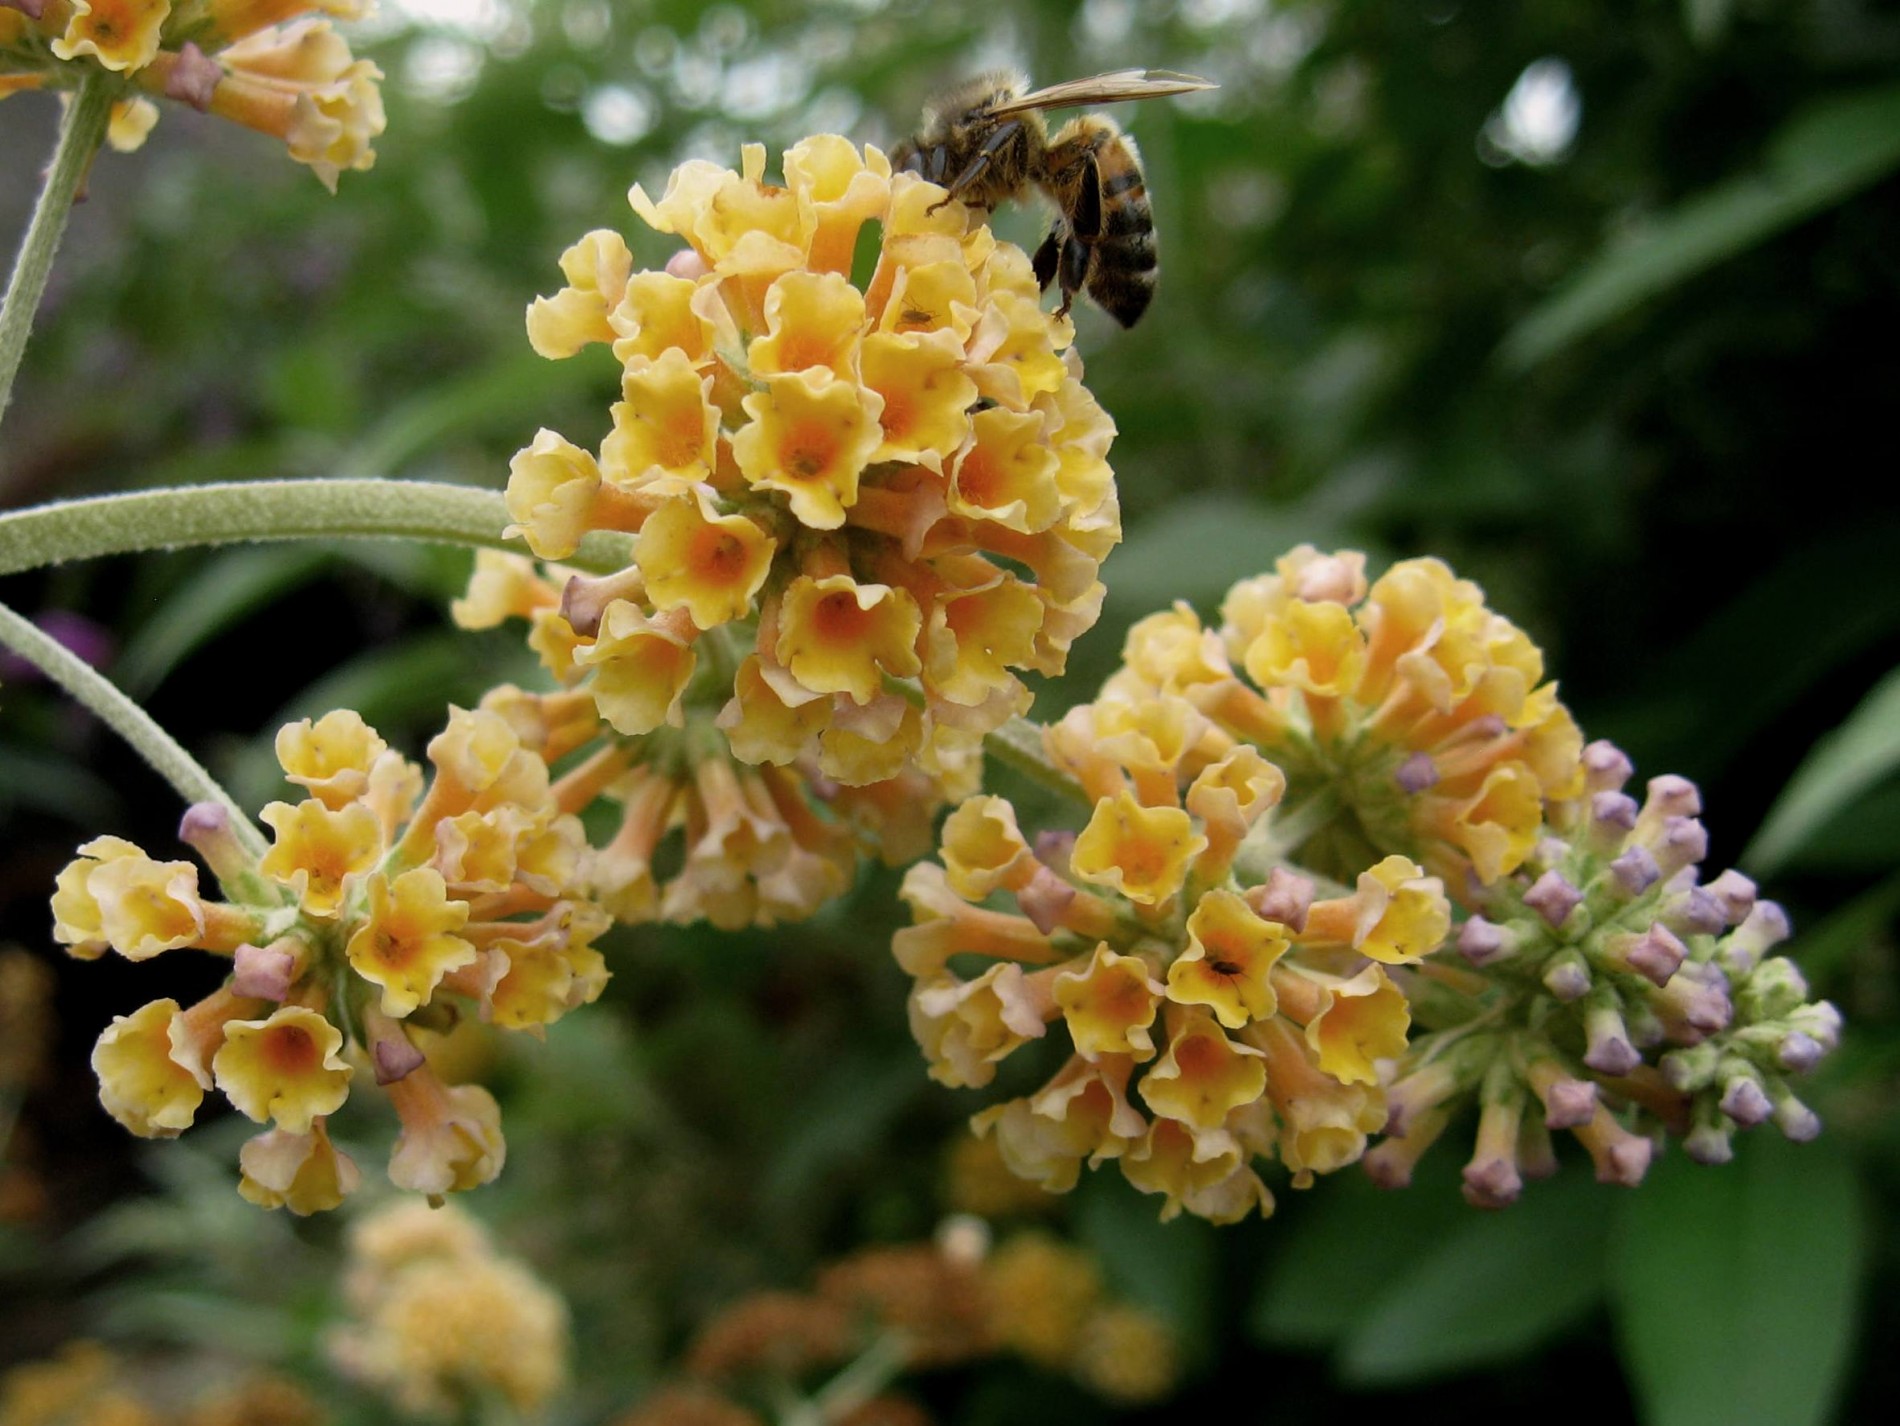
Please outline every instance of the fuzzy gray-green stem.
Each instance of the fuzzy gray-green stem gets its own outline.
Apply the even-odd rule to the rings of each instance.
[[[93,157],[104,139],[116,84],[109,72],[90,65],[64,116],[56,146],[0,307],[0,419],[4,418],[13,385],[66,223]]]
[[[0,574],[119,553],[251,541],[308,538],[406,538],[500,549],[518,548],[501,533],[510,521],[502,496],[496,491],[434,482],[369,479],[297,479],[207,484],[89,498],[38,506],[0,516]],[[594,572],[616,572],[630,561],[630,540],[624,535],[595,532],[566,564]]]
[[[82,660],[5,605],[0,605],[0,643],[27,659],[125,739],[155,771],[165,778],[187,803],[214,801],[230,812],[232,828],[250,854],[261,857],[269,847],[261,832],[224,788],[146,712]]]

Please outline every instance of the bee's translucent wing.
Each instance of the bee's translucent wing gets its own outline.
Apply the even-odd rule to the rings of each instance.
[[[1215,83],[1194,76],[1163,70],[1127,69],[1048,86],[986,110],[988,116],[1003,116],[1032,109],[1055,109],[1163,97],[1219,87]]]

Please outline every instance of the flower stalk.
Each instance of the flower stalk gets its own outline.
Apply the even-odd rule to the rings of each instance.
[[[56,146],[0,307],[0,420],[4,420],[13,385],[69,214],[83,183],[93,157],[103,141],[113,100],[114,78],[103,69],[95,69],[82,79],[64,117]]]

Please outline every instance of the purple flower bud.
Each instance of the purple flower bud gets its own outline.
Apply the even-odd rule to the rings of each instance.
[[[1695,1046],[1672,1050],[1661,1059],[1660,1067],[1665,1083],[1680,1093],[1693,1093],[1712,1083],[1721,1064],[1721,1053],[1715,1045],[1699,1044]]]
[[[1667,986],[1686,958],[1687,950],[1679,939],[1663,925],[1652,925],[1648,930],[1625,945],[1622,958],[1629,968],[1660,987]]]
[[[1720,903],[1729,925],[1740,925],[1750,913],[1756,903],[1757,887],[1753,880],[1733,868],[1725,871],[1705,885],[1704,889]]]
[[[1788,939],[1793,930],[1784,910],[1774,901],[1758,901],[1728,939],[1730,954],[1741,958],[1751,967],[1761,961],[1768,951]]]
[[[1582,900],[1582,893],[1557,871],[1547,871],[1523,895],[1524,904],[1539,913],[1554,930],[1561,927]]]
[[[1611,1145],[1597,1162],[1597,1179],[1600,1183],[1631,1187],[1640,1185],[1654,1157],[1656,1147],[1649,1139],[1632,1135]]]
[[[1694,1039],[1718,1033],[1728,1027],[1735,1015],[1727,980],[1719,968],[1708,964],[1689,963],[1683,966],[1657,1001],[1666,1014],[1671,1013],[1682,1023],[1673,1030],[1676,1039]]]
[[[1644,805],[1645,820],[1660,820],[1671,817],[1695,817],[1702,811],[1702,804],[1699,791],[1694,783],[1680,776],[1669,774],[1652,779],[1648,785],[1648,794]]]
[[[1636,825],[1639,804],[1622,792],[1605,791],[1593,794],[1590,799],[1590,819],[1587,836],[1588,847],[1599,856],[1609,856],[1619,848]]]
[[[1077,836],[1074,831],[1054,830],[1045,830],[1037,833],[1033,845],[1033,851],[1037,860],[1059,873],[1067,872],[1071,855]]]
[[[255,865],[249,853],[238,839],[228,810],[221,803],[204,801],[189,805],[181,819],[178,835],[182,841],[196,852],[218,879],[228,895],[236,896],[240,885],[254,873]]]
[[[1797,1031],[1793,1031],[1782,1038],[1776,1049],[1776,1057],[1779,1067],[1791,1073],[1803,1074],[1812,1070],[1826,1054],[1821,1044],[1808,1035]]]
[[[1782,957],[1774,957],[1760,964],[1749,977],[1742,994],[1748,1019],[1756,1022],[1776,1020],[1793,1015],[1807,1000],[1809,989],[1804,976],[1794,963]]]
[[[1313,882],[1308,878],[1283,867],[1276,867],[1270,873],[1266,882],[1245,892],[1243,898],[1261,919],[1280,923],[1297,933],[1304,929],[1315,890]]]
[[[1747,1075],[1738,1075],[1726,1085],[1720,1103],[1721,1111],[1743,1127],[1753,1127],[1767,1120],[1774,1109],[1758,1081]]]
[[[45,0],[0,0],[0,6],[13,8],[21,12],[31,19],[37,20],[42,18]]]
[[[396,1027],[392,1032],[376,1039],[372,1052],[376,1082],[380,1085],[387,1085],[402,1079],[423,1065],[425,1057],[400,1028]]]
[[[1646,847],[1632,846],[1610,863],[1610,869],[1620,891],[1630,899],[1642,895],[1660,879],[1661,872],[1653,856]]]
[[[1584,1017],[1587,1045],[1583,1060],[1586,1066],[1602,1074],[1621,1076],[1630,1073],[1641,1063],[1641,1055],[1631,1042],[1625,1022],[1612,1000],[1606,997],[1597,999],[1586,1009]]]
[[[1513,937],[1503,928],[1481,916],[1472,916],[1460,928],[1456,943],[1459,953],[1475,968],[1482,968],[1509,957],[1515,949]]]
[[[1591,1082],[1567,1077],[1552,1082],[1543,1092],[1546,1127],[1553,1130],[1576,1128],[1588,1123],[1594,1118],[1598,1103],[1597,1086]]]
[[[1841,1014],[1831,1002],[1823,1001],[1800,1006],[1787,1017],[1792,1028],[1815,1041],[1823,1053],[1830,1053],[1838,1047],[1842,1021]]]
[[[1522,1180],[1514,1163],[1502,1156],[1472,1161],[1463,1171],[1463,1194],[1467,1202],[1475,1207],[1494,1209],[1508,1207],[1518,1199],[1522,1190]]]
[[[234,995],[280,1002],[287,997],[296,972],[296,955],[276,944],[264,948],[247,943],[238,946],[234,954],[234,971],[228,986]]]
[[[1439,776],[1436,766],[1429,754],[1421,751],[1410,756],[1396,769],[1395,778],[1400,789],[1409,794],[1418,794],[1435,785]]]
[[[1589,992],[1593,981],[1587,967],[1580,956],[1571,955],[1552,958],[1541,979],[1549,993],[1562,1002],[1573,1002]]]
[[[1708,853],[1708,839],[1706,830],[1698,820],[1690,817],[1671,816],[1663,820],[1659,836],[1649,843],[1665,876],[1672,876],[1684,868],[1698,864]]]
[[[188,104],[202,112],[207,112],[210,108],[215,90],[224,77],[224,67],[204,53],[196,44],[188,41],[179,49],[177,61],[165,82],[165,92],[168,97]]]
[[[1050,935],[1055,931],[1079,893],[1046,866],[1038,864],[1028,884],[1016,892],[1016,899],[1020,910],[1043,935]]]
[[[1619,791],[1633,774],[1634,768],[1629,758],[1613,744],[1604,739],[1588,744],[1582,751],[1582,760],[1588,791]]]
[[[1823,1126],[1820,1116],[1792,1095],[1788,1095],[1774,1107],[1773,1118],[1776,1126],[1788,1140],[1798,1143],[1810,1142],[1820,1135]]]
[[[1362,1156],[1361,1165],[1368,1177],[1379,1189],[1392,1190],[1410,1187],[1415,1160],[1404,1153],[1402,1144],[1394,1140],[1377,1145]]]
[[[1718,1166],[1729,1162],[1733,1159],[1732,1133],[1727,1126],[1718,1122],[1698,1124],[1684,1139],[1684,1151],[1693,1162],[1705,1166]]]

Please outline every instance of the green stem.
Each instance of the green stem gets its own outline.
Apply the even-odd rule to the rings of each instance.
[[[104,139],[116,86],[110,73],[95,66],[89,66],[65,113],[53,157],[43,183],[0,308],[0,419],[4,418],[14,382],[67,220],[93,157]]]
[[[910,1362],[909,1345],[900,1332],[886,1332],[876,1339],[859,1357],[844,1368],[813,1396],[803,1411],[785,1416],[786,1426],[828,1426],[846,1419],[884,1391]]]
[[[147,550],[250,541],[307,538],[405,538],[500,549],[519,548],[501,534],[510,520],[501,494],[490,490],[433,482],[368,479],[299,479],[209,484],[81,499],[34,507],[0,516],[0,575],[87,558]],[[615,572],[629,563],[629,537],[605,532],[589,535],[568,565],[596,572]]]
[[[269,848],[261,832],[226,790],[148,714],[89,665],[6,606],[0,604],[0,642],[31,662],[126,740],[188,803],[213,801],[229,811],[234,832],[253,857],[261,857]]]
[[[1047,758],[1042,741],[1042,726],[1017,716],[987,735],[984,740],[985,751],[992,760],[1011,769],[1038,786],[1076,804],[1085,810],[1093,808],[1094,802],[1076,779],[1055,767]]]

